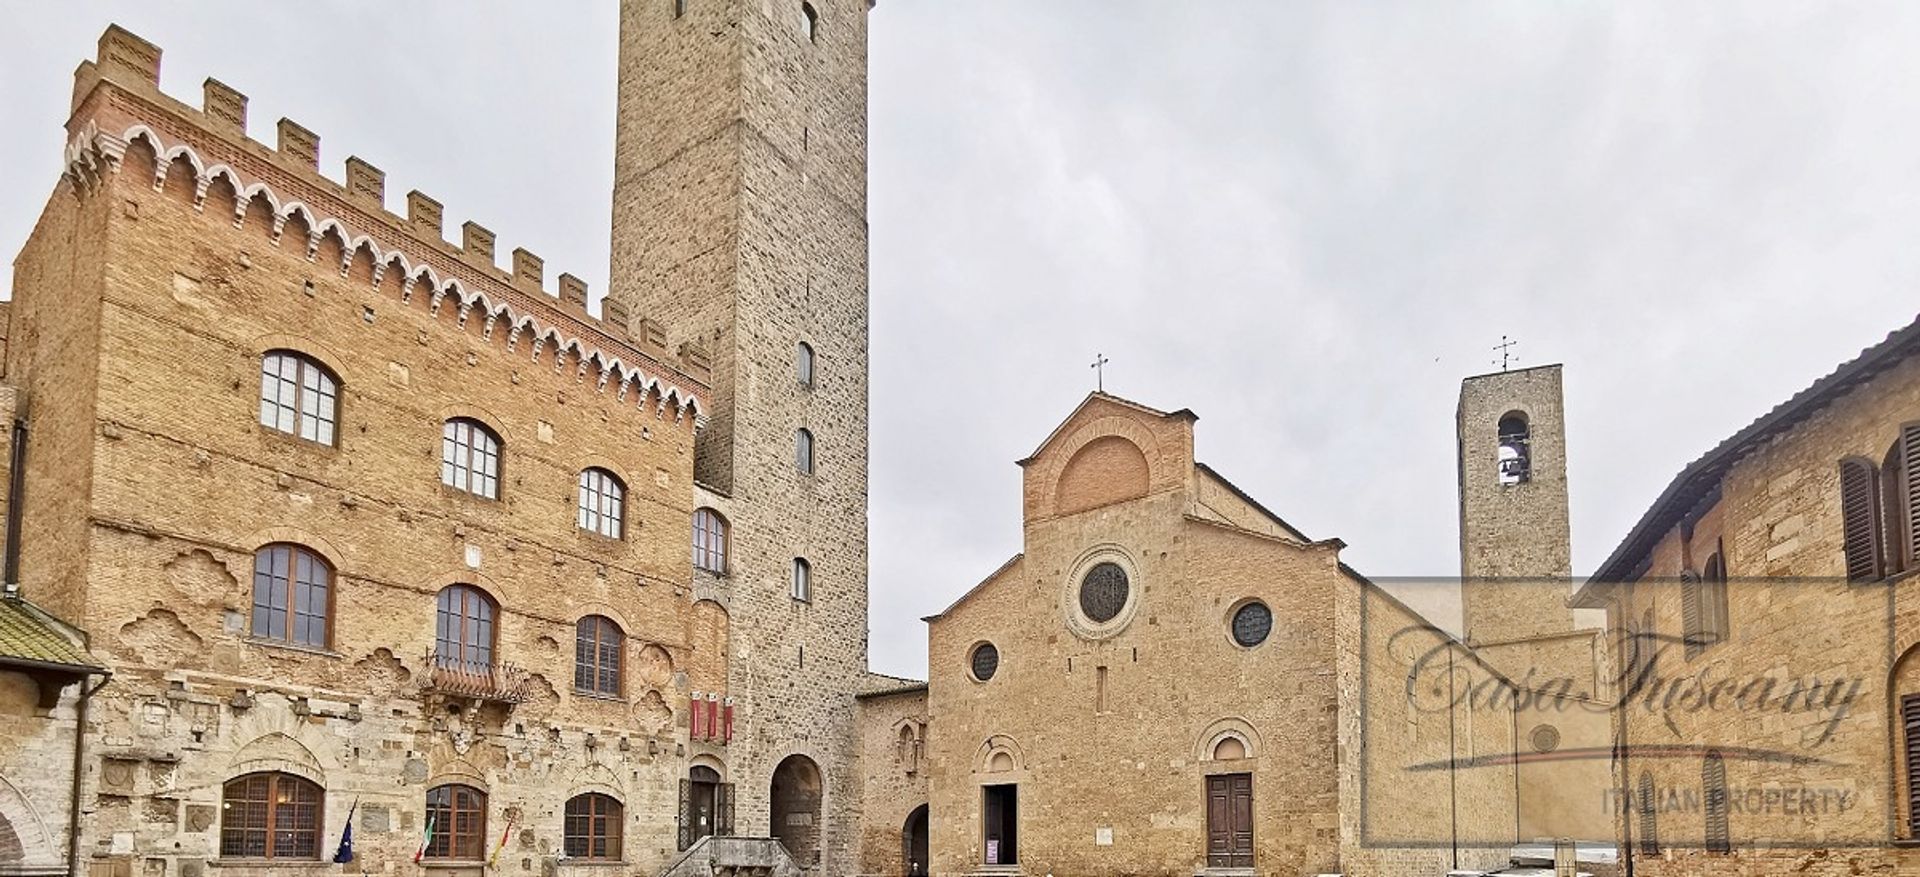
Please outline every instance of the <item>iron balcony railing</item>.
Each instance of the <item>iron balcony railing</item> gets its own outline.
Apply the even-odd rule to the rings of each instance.
[[[528,675],[524,669],[510,663],[472,660],[434,650],[428,653],[427,658],[430,673],[423,687],[428,691],[462,697],[511,704],[524,703],[530,696]]]

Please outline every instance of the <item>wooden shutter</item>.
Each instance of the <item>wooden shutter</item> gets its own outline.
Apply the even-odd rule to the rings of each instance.
[[[1705,844],[1709,852],[1726,853],[1731,851],[1730,832],[1728,813],[1728,794],[1724,761],[1718,752],[1709,752],[1704,759],[1702,770],[1702,786],[1705,808]]]
[[[1656,856],[1660,853],[1657,822],[1658,804],[1655,785],[1651,772],[1643,771],[1640,778],[1638,807],[1640,836],[1638,845],[1641,855]]]
[[[1685,655],[1690,660],[1699,655],[1704,649],[1701,619],[1701,588],[1698,576],[1690,571],[1683,573],[1681,581],[1682,626]]]
[[[1900,454],[1902,464],[1900,498],[1901,521],[1903,529],[1902,553],[1910,561],[1920,557],[1920,422],[1903,424],[1901,429]]]
[[[1901,712],[1904,731],[1904,773],[1907,788],[1908,818],[1910,837],[1920,837],[1920,694],[1907,694],[1901,698]]]
[[[1879,536],[1881,545],[1882,573],[1889,576],[1903,572],[1907,565],[1904,548],[1907,542],[1904,508],[1904,471],[1901,461],[1903,442],[1897,439],[1883,458],[1877,481],[1880,492],[1881,511]]]
[[[714,835],[719,836],[732,836],[734,832],[734,785],[730,783],[716,785],[715,798],[715,824]]]
[[[1882,578],[1881,528],[1878,477],[1872,462],[1859,458],[1850,458],[1840,463],[1843,525],[1843,545],[1848,581],[1873,581]]]
[[[678,827],[678,849],[684,851],[692,845],[693,837],[693,815],[691,811],[691,780],[683,778],[679,782]]]

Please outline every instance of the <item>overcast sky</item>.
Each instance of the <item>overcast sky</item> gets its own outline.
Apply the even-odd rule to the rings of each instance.
[[[924,616],[939,610],[1021,548],[1017,466],[1092,386],[1094,353],[1109,355],[1108,390],[1156,407],[1196,411],[1199,455],[1310,536],[1344,538],[1347,561],[1371,575],[1448,575],[1458,569],[1453,413],[1460,378],[1489,370],[1501,334],[1517,338],[1520,364],[1566,363],[1576,572],[1594,568],[1681,466],[1916,313],[1920,241],[1920,4],[1637,3],[1325,4],[884,0],[871,15],[872,439],[872,639],[875,670],[924,675]],[[283,114],[318,132],[328,174],[354,153],[387,170],[390,206],[416,187],[445,202],[449,230],[470,217],[498,232],[501,253],[521,245],[605,289],[611,176],[616,14],[612,4],[146,2],[10,3],[0,56],[0,251],[16,251],[58,175],[72,70],[114,20],[163,47],[163,88],[194,103],[210,74],[250,94],[252,133],[266,141]]]

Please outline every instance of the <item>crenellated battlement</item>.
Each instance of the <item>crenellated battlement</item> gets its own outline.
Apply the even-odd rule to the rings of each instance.
[[[342,277],[358,271],[377,288],[390,273],[398,277],[402,300],[425,299],[436,312],[449,301],[458,307],[463,327],[470,313],[484,322],[486,335],[504,329],[509,352],[525,341],[537,359],[543,350],[578,364],[579,376],[625,394],[636,389],[642,401],[654,395],[663,409],[705,420],[707,402],[699,396],[712,377],[709,354],[692,344],[668,352],[663,327],[608,300],[599,319],[588,312],[589,286],[574,274],[560,273],[551,292],[546,288],[544,259],[522,247],[512,250],[509,271],[497,266],[494,233],[476,222],[464,222],[458,246],[444,239],[442,203],[417,190],[407,193],[404,217],[385,209],[385,172],[357,155],[346,158],[344,182],[330,179],[319,170],[320,135],[287,118],[277,121],[273,148],[247,136],[247,95],[213,78],[205,80],[201,107],[193,107],[159,91],[160,48],[113,24],[100,37],[96,58],[78,66],[68,133],[66,177],[81,191],[118,172],[129,146],[137,142],[154,154],[152,186],[161,190],[179,164],[190,174],[194,209],[206,212],[211,202],[232,209],[232,225],[242,227],[250,215],[262,215],[276,241],[292,227],[305,236],[308,261],[337,259]]]

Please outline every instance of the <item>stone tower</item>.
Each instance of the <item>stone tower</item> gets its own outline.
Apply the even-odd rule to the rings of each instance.
[[[867,0],[622,0],[609,319],[651,320],[667,327],[669,347],[699,346],[711,356],[713,405],[696,449],[700,502],[720,510],[730,523],[726,568],[718,577],[696,573],[695,594],[724,603],[729,621],[728,692],[736,707],[734,738],[724,754],[725,780],[735,786],[735,834],[782,836],[804,866],[845,874],[858,839],[853,695],[867,668],[868,244],[866,205]],[[795,594],[796,558],[805,560],[811,593]],[[812,471],[797,460],[804,429]]]
[[[1486,643],[1564,632],[1573,628],[1573,615],[1567,604],[1571,576],[1569,507],[1561,365],[1554,364],[1476,376],[1463,380],[1457,411],[1463,632],[1470,641]]]

